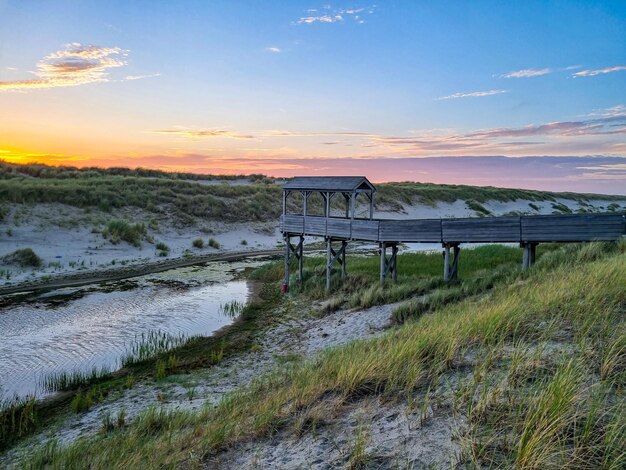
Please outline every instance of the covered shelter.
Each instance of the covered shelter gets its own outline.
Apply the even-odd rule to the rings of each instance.
[[[319,177],[315,176],[313,177],[295,177],[283,185],[283,215],[287,215],[289,196],[295,193],[301,193],[303,202],[302,215],[306,217],[308,212],[308,200],[313,193],[320,193],[324,202],[324,217],[330,217],[332,200],[335,196],[339,195],[343,196],[345,203],[345,218],[353,219],[356,218],[357,197],[362,194],[368,199],[369,205],[369,219],[373,219],[374,197],[376,190],[372,183],[365,176],[327,176]]]
[[[288,291],[291,254],[298,260],[298,282],[302,283],[303,271],[303,251],[304,235],[322,236],[326,239],[327,249],[326,287],[330,289],[331,273],[335,260],[341,265],[341,273],[343,277],[346,273],[346,251],[348,240],[352,238],[352,229],[354,224],[359,222],[357,215],[357,200],[360,195],[364,195],[367,199],[369,210],[368,218],[360,218],[361,222],[372,221],[374,212],[374,196],[377,188],[364,176],[328,176],[312,177],[304,176],[291,179],[283,185],[283,214],[281,221],[285,244],[285,280],[283,286],[284,291]],[[309,200],[312,194],[320,194],[323,202],[323,216],[310,216],[309,211]],[[302,206],[301,211],[296,215],[289,214],[289,200],[290,196],[297,193],[301,194]],[[332,216],[332,201],[338,195],[343,198],[345,210],[342,216]],[[290,239],[296,235],[299,240],[297,245],[293,246]],[[333,242],[339,242],[340,246],[336,251]]]

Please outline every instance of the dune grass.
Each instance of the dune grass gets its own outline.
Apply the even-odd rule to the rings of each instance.
[[[527,468],[625,468],[626,455],[621,444],[626,440],[624,389],[624,343],[626,295],[626,260],[623,243],[612,252],[599,245],[588,245],[573,262],[570,252],[554,256],[519,282],[500,284],[487,299],[471,298],[439,308],[373,340],[353,342],[339,348],[325,351],[317,358],[274,373],[226,397],[215,409],[206,408],[197,414],[149,410],[124,429],[82,440],[64,449],[52,444],[31,457],[24,465],[75,468],[89,454],[92,468],[132,467],[200,466],[210,454],[241,440],[256,438],[294,427],[321,406],[336,412],[366,396],[381,395],[398,401],[432,388],[444,377],[465,374],[469,381],[459,380],[454,391],[454,411],[469,423],[462,437],[464,464]]]
[[[17,265],[23,267],[40,267],[42,264],[42,260],[35,252],[31,247],[19,249],[0,258],[1,263],[12,265],[11,264]]]
[[[153,213],[170,212],[182,223],[191,224],[196,217],[219,219],[226,221],[274,221],[280,214],[280,184],[262,175],[234,176],[170,173],[147,169],[54,167],[40,164],[20,165],[0,161],[0,208],[7,203],[60,203],[87,209],[95,207],[108,212],[123,207],[137,207]],[[512,201],[519,199],[556,202],[557,198],[584,201],[595,199],[610,201],[624,201],[624,197],[573,193],[560,193],[502,188],[406,182],[379,184],[375,202],[378,209],[401,210],[405,204],[420,204],[433,206],[440,202],[469,201],[477,211],[487,216],[487,210],[481,205],[487,201]],[[309,202],[310,214],[320,213],[323,206],[321,198],[314,195]],[[302,207],[295,194],[289,201],[289,209],[297,212]],[[230,185],[228,180],[246,178],[250,184]],[[335,197],[333,208],[343,211],[343,202]],[[213,184],[201,184],[211,180]]]

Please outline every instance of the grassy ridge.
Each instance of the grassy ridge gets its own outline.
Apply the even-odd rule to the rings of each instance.
[[[156,170],[119,168],[105,169],[93,168],[53,167],[39,164],[27,165],[12,164],[0,161],[0,209],[4,203],[60,203],[84,208],[97,207],[103,210],[110,210],[123,207],[136,207],[156,213],[166,208],[180,216],[216,218],[229,221],[249,220],[254,221],[276,220],[280,212],[280,186],[271,179],[258,175],[246,176],[251,184],[239,185],[230,185],[225,182],[217,184],[198,184],[205,180],[227,180],[241,177],[229,177],[183,173],[167,173]],[[488,200],[507,201],[522,199],[533,201],[555,201],[557,197],[581,201],[593,198],[604,200],[625,200],[620,196],[608,196],[455,185],[439,185],[424,183],[388,183],[377,185],[376,206],[380,208],[400,210],[403,204],[417,204],[434,205],[438,202],[471,201],[477,207]],[[323,205],[321,198],[314,195],[308,203],[311,214],[320,213]],[[296,211],[300,209],[297,194],[290,199],[290,209]],[[341,209],[344,203],[336,197],[332,206]]]
[[[545,257],[522,282],[498,286],[487,302],[472,298],[439,309],[373,340],[359,341],[325,352],[318,358],[275,373],[225,398],[216,409],[206,409],[198,414],[149,410],[129,426],[79,442],[65,449],[53,444],[32,456],[26,465],[79,468],[88,454],[92,468],[200,465],[208,455],[240,440],[271,434],[280,429],[303,430],[302,426],[321,425],[334,413],[366,396],[383,395],[391,399],[427,400],[441,379],[463,373],[468,379],[458,381],[452,395],[454,413],[464,416],[469,426],[462,436],[464,463],[523,468],[575,467],[580,468],[625,468],[626,454],[621,445],[626,439],[626,408],[624,399],[626,352],[625,291],[626,267],[623,245],[617,245],[621,253],[610,255],[602,245],[587,245],[572,262],[571,252]]]

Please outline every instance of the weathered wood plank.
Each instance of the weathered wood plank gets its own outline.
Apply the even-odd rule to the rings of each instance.
[[[356,219],[352,221],[352,229],[351,238],[356,240],[373,241],[379,241],[379,227],[380,221],[376,220],[358,220]]]
[[[443,242],[520,242],[520,221],[519,217],[494,217],[491,218],[442,219],[442,238]]]
[[[349,239],[351,235],[351,228],[350,219],[336,218],[329,218],[327,224],[327,236]]]
[[[441,242],[442,238],[441,223],[441,219],[419,219],[415,220],[380,220],[380,241],[424,242]]]

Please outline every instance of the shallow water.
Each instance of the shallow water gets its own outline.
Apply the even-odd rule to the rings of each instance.
[[[229,302],[246,303],[251,291],[247,282],[235,278],[237,272],[260,261],[244,261],[235,263],[210,263],[205,266],[176,269],[162,273],[135,278],[129,281],[57,291],[11,305],[0,307],[0,397],[33,395],[41,396],[45,394],[39,384],[46,375],[77,370],[87,371],[104,366],[113,369],[119,367],[119,361],[136,337],[151,331],[159,331],[177,335],[208,335],[233,322],[232,315],[224,314],[222,306]]]

